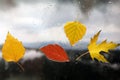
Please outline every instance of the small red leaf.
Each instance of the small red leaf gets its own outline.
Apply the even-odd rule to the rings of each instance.
[[[66,52],[65,51],[62,47],[56,44],[50,44],[41,48],[40,49],[46,56],[48,59],[59,62],[69,62],[69,59]]]

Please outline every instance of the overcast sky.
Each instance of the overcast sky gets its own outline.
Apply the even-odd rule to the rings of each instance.
[[[14,0],[10,2],[7,2],[7,0],[0,0],[0,44],[1,44],[5,41],[6,35],[8,31],[15,37],[19,39],[20,41],[25,42],[33,42],[52,41],[64,41],[64,42],[68,41],[66,37],[65,36],[63,28],[65,23],[68,21],[72,21],[76,19],[77,15],[78,17],[80,22],[82,22],[87,28],[87,32],[85,36],[82,41],[88,42],[90,39],[97,31],[102,30],[100,38],[100,40],[105,39],[109,39],[107,40],[112,41],[120,43],[120,36],[119,38],[120,30],[120,2],[114,3],[109,2],[106,6],[106,4],[104,5],[94,7],[90,10],[88,15],[84,15],[78,7],[76,3],[77,2],[70,2],[68,1],[64,3],[65,2],[60,2],[57,0],[15,0],[17,1]],[[85,17],[88,16],[87,18]]]

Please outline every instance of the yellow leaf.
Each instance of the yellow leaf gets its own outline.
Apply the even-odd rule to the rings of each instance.
[[[69,41],[72,46],[76,43],[81,39],[82,39],[86,32],[86,27],[82,24],[80,22],[74,21],[72,22],[67,22],[64,27],[64,32],[65,30],[66,36],[67,36]]]
[[[4,44],[2,48],[2,57],[8,62],[18,62],[23,56],[25,52],[25,48],[23,46],[21,42],[20,42],[16,39],[8,32],[5,43]]]
[[[120,45],[112,42],[108,42],[105,40],[103,41],[99,44],[97,44],[98,37],[101,31],[100,30],[97,34],[96,33],[92,39],[91,37],[90,45],[89,43],[88,47],[90,54],[91,58],[94,60],[95,57],[98,61],[107,62],[108,62],[103,55],[100,54],[101,51],[108,52],[108,50],[114,49],[115,48],[119,46]]]

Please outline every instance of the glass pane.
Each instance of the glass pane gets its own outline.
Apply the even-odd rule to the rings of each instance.
[[[105,79],[112,80],[119,80],[120,78],[118,74],[119,74],[120,67],[119,65],[120,61],[119,56],[120,58],[119,52],[120,54],[120,47],[119,47],[114,50],[110,51],[110,54],[105,54],[105,52],[101,52],[100,54],[104,55],[104,56],[111,64],[107,64],[99,62],[97,59],[93,61],[90,55],[88,54],[84,56],[79,60],[81,61],[76,61],[76,59],[79,55],[84,54],[84,53],[89,50],[87,48],[91,38],[92,37],[99,31],[101,30],[101,33],[98,39],[98,44],[107,38],[108,42],[112,41],[119,44],[120,42],[120,36],[119,38],[120,30],[120,0],[0,0],[0,55],[0,80],[89,80],[87,79],[92,80],[90,79],[97,80],[107,80]],[[13,62],[8,62],[3,59],[2,52],[2,48],[5,42],[6,38],[6,36],[9,31],[15,38],[16,38],[23,43],[24,46],[26,50],[25,53],[24,57],[17,63],[21,64],[19,65]],[[73,46],[71,46],[69,41],[67,37],[64,30],[64,26],[67,22],[71,22],[72,21],[77,21],[85,25],[87,29],[87,31],[84,37],[80,40]],[[39,49],[49,44],[57,44],[61,46],[66,52],[67,53],[70,60],[70,62],[57,62],[53,60],[47,58],[46,55]],[[22,71],[21,65],[24,69],[24,71]]]

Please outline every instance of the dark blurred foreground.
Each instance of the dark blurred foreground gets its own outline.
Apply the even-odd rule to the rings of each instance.
[[[78,52],[79,51],[69,51],[71,50],[67,51],[69,54],[71,61],[67,63],[60,63],[51,61],[47,59],[43,56],[44,57],[37,58],[33,60],[20,61],[20,64],[24,67],[25,71],[22,71],[19,66],[15,63],[5,63],[5,61],[3,60],[0,61],[0,80],[120,80],[120,51],[116,50],[117,51],[110,51],[111,55],[110,53],[108,59],[110,62],[111,63],[103,63],[95,61],[91,61],[91,59],[89,55],[83,56],[80,62],[75,61],[74,59],[79,55]],[[84,50],[80,52],[82,53],[86,52]]]

